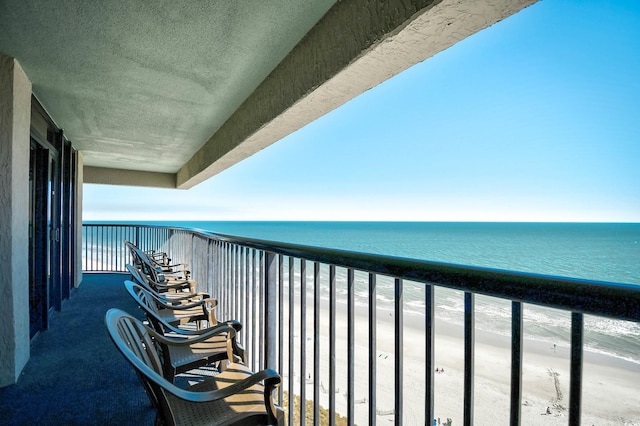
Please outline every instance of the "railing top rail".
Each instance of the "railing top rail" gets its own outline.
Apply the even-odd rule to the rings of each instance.
[[[567,310],[640,322],[640,286],[629,284],[598,281],[495,269],[381,255],[284,243],[277,243],[254,239],[205,232],[204,235],[210,235],[220,240],[262,250],[333,265],[425,283],[433,283],[453,289]]]
[[[169,229],[176,231],[187,231],[204,237],[255,249],[337,266],[419,282],[430,283],[458,290],[571,311],[631,321],[640,322],[640,286],[631,284],[607,282],[503,270],[381,255],[270,241],[220,234],[198,229],[173,227],[158,225],[142,225]]]

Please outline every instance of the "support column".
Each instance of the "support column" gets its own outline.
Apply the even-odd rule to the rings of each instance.
[[[29,325],[29,275],[28,270],[29,170],[31,103],[31,83],[17,61],[0,53],[0,260],[3,270],[3,277],[0,281],[0,298],[2,305],[0,312],[0,387],[15,383],[29,358],[30,352]]]
[[[75,188],[76,192],[74,210],[75,208],[75,226],[76,232],[74,244],[75,248],[74,252],[75,256],[74,260],[75,264],[75,268],[74,286],[77,288],[81,283],[83,278],[82,257],[82,231],[83,211],[82,207],[83,203],[83,184],[84,180],[83,171],[83,157],[80,151],[76,151],[76,174],[73,178],[75,179]]]

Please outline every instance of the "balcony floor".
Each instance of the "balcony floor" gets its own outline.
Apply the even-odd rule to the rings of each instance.
[[[141,319],[141,313],[122,285],[129,275],[117,274],[85,274],[81,286],[72,292],[70,299],[64,302],[61,312],[54,312],[51,316],[49,329],[39,334],[31,343],[31,356],[17,383],[0,389],[0,423],[12,425],[145,424],[153,425],[155,413],[134,371],[117,350],[108,336],[104,323],[104,314],[110,307],[118,307]]]

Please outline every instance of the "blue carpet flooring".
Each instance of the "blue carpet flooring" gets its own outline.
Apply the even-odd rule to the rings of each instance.
[[[62,310],[51,315],[50,328],[36,336],[31,345],[31,356],[17,383],[0,389],[0,425],[150,425],[154,423],[155,413],[133,369],[116,349],[108,336],[104,322],[104,315],[109,308],[118,307],[137,317],[142,318],[140,311],[124,289],[123,281],[130,276],[121,274],[85,274],[82,284],[72,292],[70,298],[63,303]]]

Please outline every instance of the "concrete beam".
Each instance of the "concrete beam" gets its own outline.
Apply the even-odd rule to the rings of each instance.
[[[227,121],[177,173],[177,188],[190,188],[270,145],[389,78],[451,46],[461,40],[519,11],[538,0],[487,0],[471,1],[449,0],[438,1],[368,0],[356,0],[347,2],[338,2],[292,51]]]
[[[107,168],[83,166],[83,182],[86,183],[147,187],[164,188],[176,188],[176,175],[171,173],[164,173],[141,171]]]

